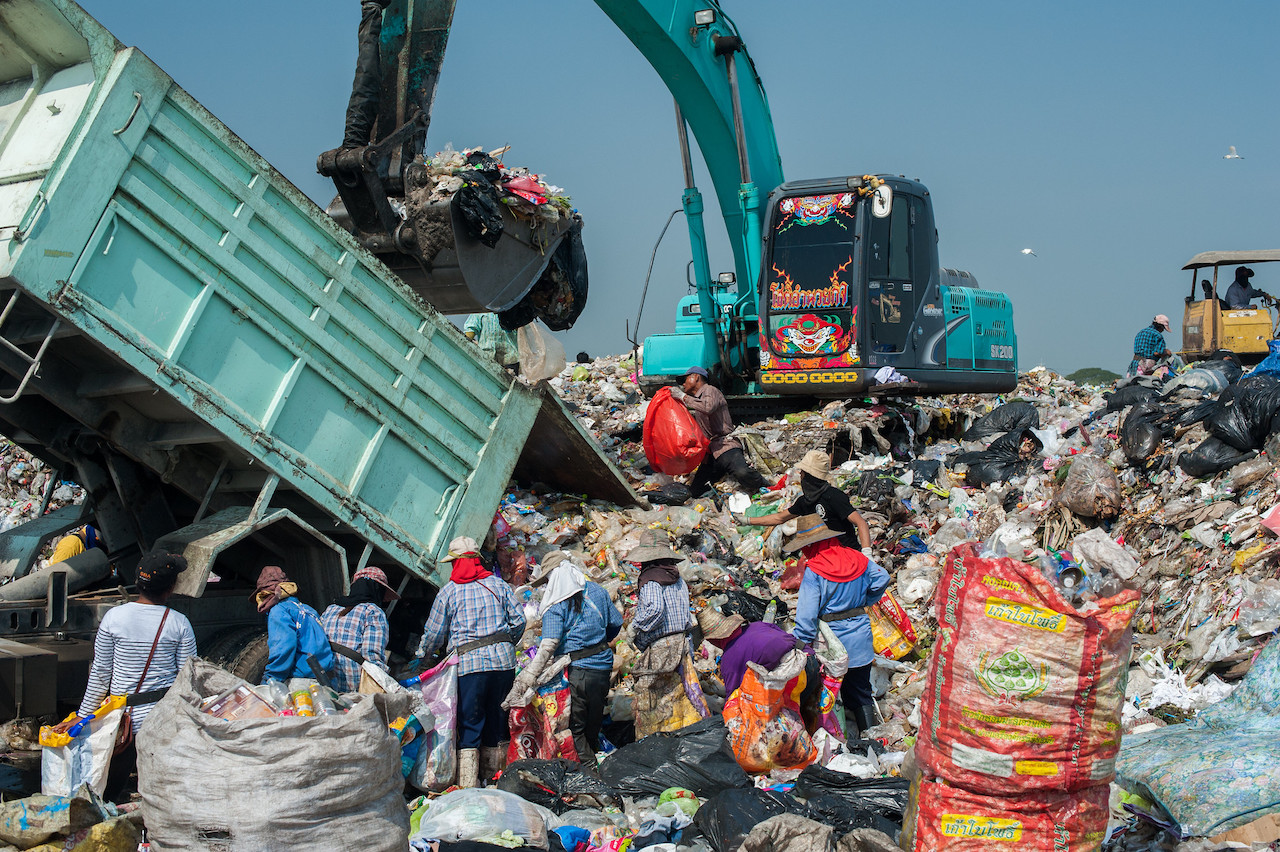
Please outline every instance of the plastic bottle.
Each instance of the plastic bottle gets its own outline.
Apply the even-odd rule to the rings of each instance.
[[[291,702],[295,710],[296,715],[302,717],[312,717],[316,715],[309,684],[306,679],[294,678],[289,683],[289,689]]]
[[[770,624],[776,623],[778,604],[775,598],[768,603],[763,617],[763,621]]]
[[[313,683],[309,689],[313,705],[317,715],[324,716],[334,715],[338,712],[333,701],[328,688],[322,686],[318,683]]]

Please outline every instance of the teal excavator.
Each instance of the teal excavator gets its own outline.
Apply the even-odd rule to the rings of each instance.
[[[677,381],[691,365],[702,365],[728,394],[846,397],[869,390],[906,395],[1012,391],[1017,381],[1017,346],[1010,300],[1003,293],[979,289],[972,274],[940,266],[931,195],[922,183],[899,176],[859,173],[812,180],[785,181],[766,94],[736,26],[717,0],[597,0],[597,4],[650,62],[674,97],[685,184],[682,203],[692,248],[693,296],[680,301],[675,332],[644,339],[641,381],[646,390]],[[530,233],[514,221],[496,248],[476,243],[457,209],[417,211],[415,165],[421,158],[433,96],[454,10],[454,0],[392,0],[386,8],[370,0],[361,27],[361,51],[343,147],[320,156],[320,171],[333,177],[340,193],[332,211],[366,243],[441,310],[494,310],[512,327],[540,315],[554,328],[566,328],[581,311],[587,290],[579,221]],[[704,200],[694,181],[690,130],[706,163],[734,255],[734,272],[712,276],[703,221]],[[453,222],[453,243],[415,234],[413,224],[431,222]]]

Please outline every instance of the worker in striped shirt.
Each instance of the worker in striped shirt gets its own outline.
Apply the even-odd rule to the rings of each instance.
[[[470,536],[453,539],[444,562],[452,563],[450,580],[436,596],[416,655],[424,659],[443,646],[458,657],[458,709],[459,787],[476,787],[481,771],[486,779],[503,767],[509,739],[508,715],[501,705],[514,683],[516,662],[515,651],[527,622],[510,586],[485,568],[480,560],[478,544]]]

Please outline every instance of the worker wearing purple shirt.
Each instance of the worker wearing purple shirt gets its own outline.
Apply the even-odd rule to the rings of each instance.
[[[776,625],[765,622],[746,623],[740,614],[726,616],[710,608],[699,613],[698,621],[705,640],[722,650],[720,669],[727,699],[740,687],[747,670],[747,664],[752,661],[768,671],[776,668],[786,654],[797,648],[795,638]]]

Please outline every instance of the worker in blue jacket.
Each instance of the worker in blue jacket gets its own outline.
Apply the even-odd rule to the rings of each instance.
[[[797,533],[783,546],[786,552],[801,551],[807,561],[798,596],[795,637],[808,645],[816,639],[820,619],[828,623],[848,653],[848,671],[841,685],[841,697],[846,713],[846,729],[851,741],[879,723],[870,682],[870,676],[874,654],[871,626],[867,608],[881,599],[891,580],[885,569],[857,550],[841,545],[838,541],[839,532],[829,529],[818,515],[806,515],[799,518]]]
[[[265,566],[260,573],[253,598],[258,612],[267,615],[268,635],[268,657],[263,682],[284,681],[294,677],[312,678],[316,676],[308,659],[314,655],[320,669],[326,674],[332,671],[335,658],[322,624],[315,610],[297,599],[297,587],[279,566]]]

